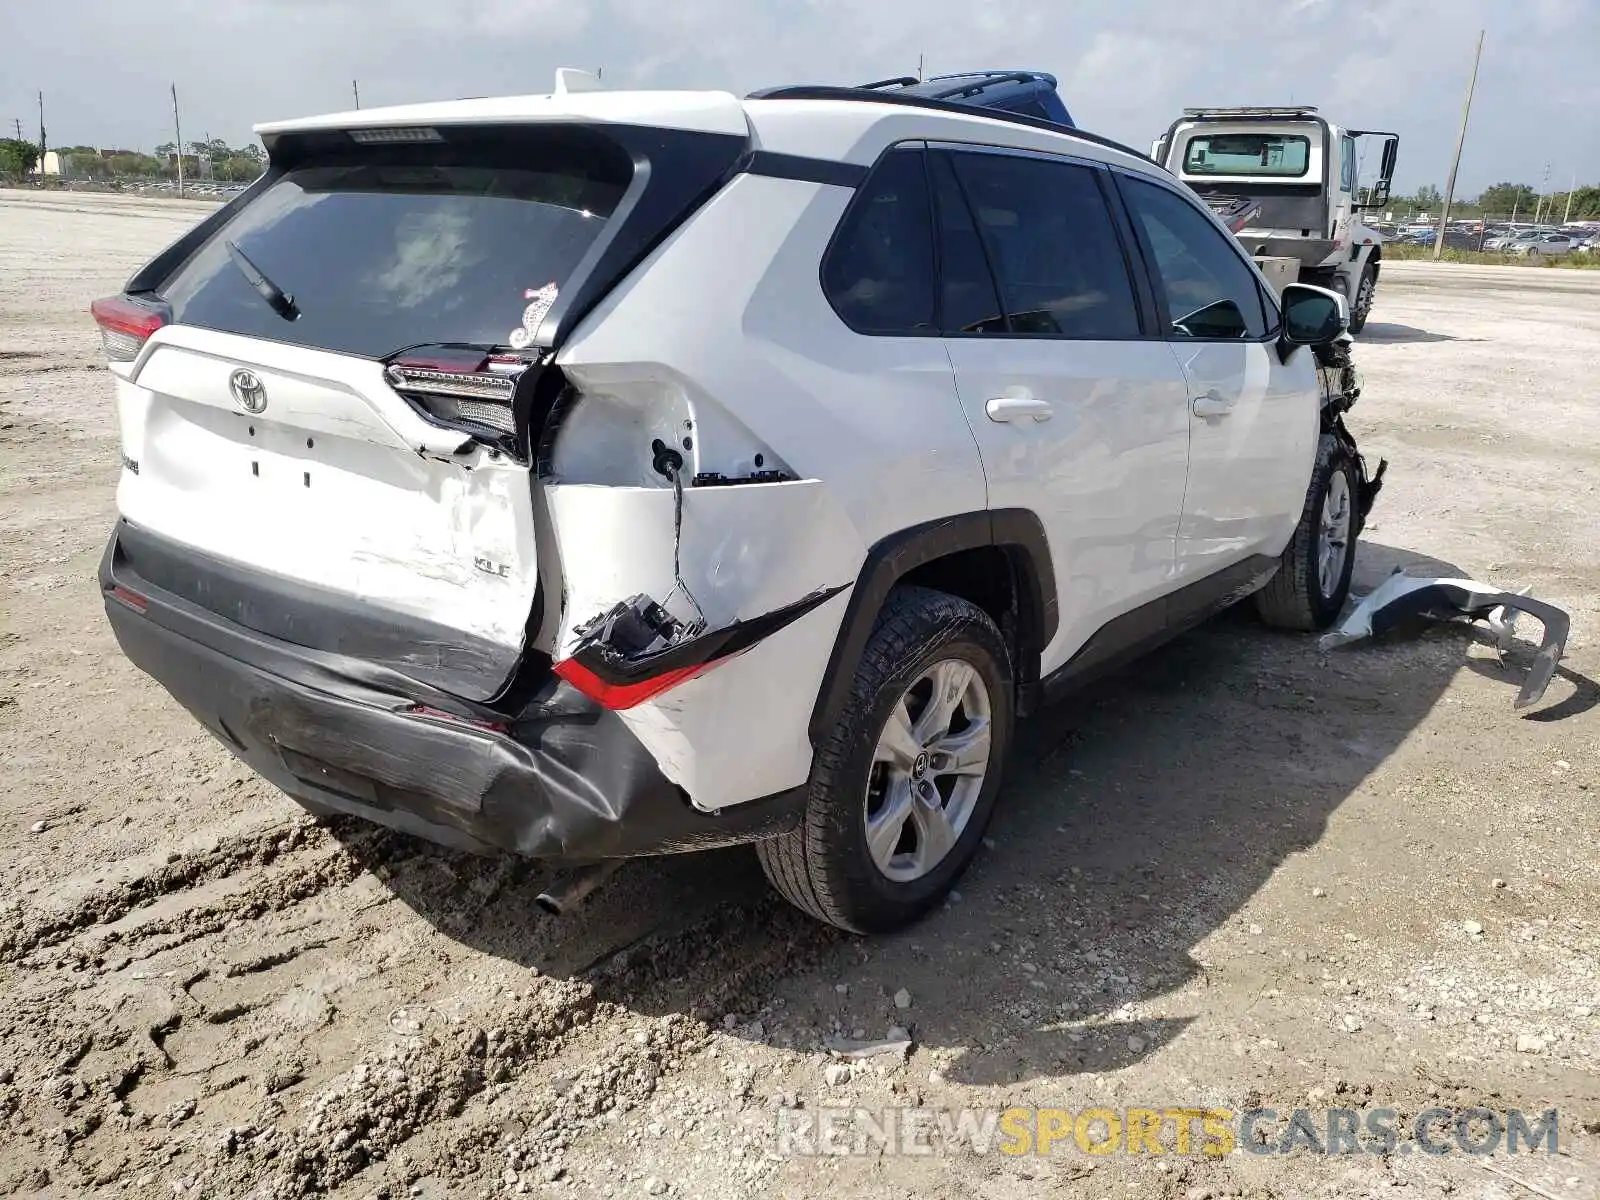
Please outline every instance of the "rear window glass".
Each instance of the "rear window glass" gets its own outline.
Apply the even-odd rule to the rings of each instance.
[[[289,169],[232,219],[159,288],[177,322],[369,357],[383,357],[410,346],[455,342],[498,347],[518,344],[530,293],[565,282],[605,229],[632,178],[631,161],[619,147],[590,131],[558,128],[509,132],[450,132],[448,142],[369,146],[323,144],[290,159]],[[292,299],[297,316],[288,321],[259,292],[228,248],[230,241],[267,280]]]
[[[1183,165],[1184,174],[1191,175],[1302,177],[1308,169],[1310,143],[1306,136],[1254,133],[1249,134],[1221,134],[1191,138],[1187,144]]]

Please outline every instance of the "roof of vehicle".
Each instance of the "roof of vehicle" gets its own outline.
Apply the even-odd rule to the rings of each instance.
[[[356,110],[257,124],[254,131],[268,141],[282,134],[320,131],[557,121],[642,125],[752,137],[762,150],[871,165],[885,140],[919,137],[971,140],[977,126],[985,140],[1048,152],[1071,152],[1150,169],[1149,157],[1115,141],[1059,123],[979,106],[896,92],[879,92],[847,87],[789,87],[754,93],[743,100],[723,91],[652,91],[558,90],[550,94],[465,99]],[[878,125],[888,126],[877,139],[866,135]]]
[[[285,133],[330,130],[571,120],[638,125],[745,136],[749,132],[743,103],[731,93],[720,91],[648,91],[560,90],[547,94],[464,99],[355,110],[255,125],[255,133],[264,137]]]

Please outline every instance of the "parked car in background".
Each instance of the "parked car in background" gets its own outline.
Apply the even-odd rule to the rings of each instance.
[[[1536,234],[1526,239],[1519,239],[1508,248],[1508,252],[1531,259],[1566,256],[1573,250],[1573,239],[1566,234],[1545,232]]]
[[[1530,229],[1521,229],[1494,237],[1485,242],[1484,249],[1490,251],[1512,253],[1521,245],[1529,243],[1542,235],[1541,231]]]
[[[1471,251],[1479,249],[1478,235],[1455,229],[1449,229],[1444,236],[1444,247],[1450,250]],[[1432,248],[1438,240],[1437,230],[1424,229],[1408,233],[1399,239],[1402,243]]]

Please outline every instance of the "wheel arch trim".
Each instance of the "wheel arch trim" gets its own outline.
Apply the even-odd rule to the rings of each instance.
[[[1043,524],[1035,513],[1026,509],[1002,509],[959,514],[913,526],[883,538],[869,548],[849,597],[809,722],[809,738],[815,746],[843,713],[857,668],[881,610],[892,589],[912,571],[953,554],[991,546],[1007,551],[1015,574],[1022,662],[1017,664],[1019,691],[1038,678],[1038,656],[1059,628],[1059,607],[1052,560]]]

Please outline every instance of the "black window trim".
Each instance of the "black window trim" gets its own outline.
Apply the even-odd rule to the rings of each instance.
[[[1130,335],[1087,338],[1066,334],[1018,332],[1009,329],[1005,332],[947,333],[942,336],[965,339],[977,338],[1072,342],[1131,342],[1161,340],[1159,331],[1163,328],[1154,305],[1154,298],[1136,266],[1128,239],[1132,231],[1119,213],[1119,205],[1112,195],[1109,179],[1110,165],[1103,161],[1070,154],[1048,152],[1027,148],[939,139],[924,142],[928,152],[949,154],[971,153],[1031,159],[1091,169],[1118,241],[1118,248],[1133,297],[1139,332]],[[969,217],[980,236],[980,242],[1001,307],[1009,326],[1010,314],[1006,307],[1005,294],[975,212],[958,171],[952,171],[968,205]],[[936,281],[942,292],[941,275]]]
[[[1162,341],[1165,322],[1158,301],[1159,293],[1136,257],[1143,254],[1137,242],[1137,230],[1110,175],[1116,168],[1103,160],[991,143],[912,137],[886,145],[855,186],[855,193],[840,216],[819,259],[817,279],[825,300],[843,325],[859,336],[881,338],[1015,339],[1021,341],[1098,342]],[[943,326],[943,266],[937,193],[931,173],[931,154],[981,153],[1037,159],[1082,167],[1092,170],[1118,240],[1118,247],[1134,299],[1139,332],[1128,336],[1085,338],[1064,334],[1019,333],[1012,331],[982,333],[946,332]],[[857,205],[870,193],[872,178],[892,153],[913,152],[922,156],[933,226],[932,247],[936,329],[929,332],[882,333],[857,329],[837,308],[827,287],[825,269]],[[953,171],[975,229],[980,231],[980,244],[1001,311],[1009,326],[1010,315],[988,249],[958,173]]]
[[[1126,220],[1131,227],[1154,298],[1162,340],[1170,344],[1270,345],[1280,340],[1272,318],[1275,311],[1279,315],[1276,325],[1281,326],[1281,306],[1268,300],[1271,290],[1255,263],[1246,255],[1237,240],[1208,208],[1185,190],[1162,178],[1111,166],[1109,172]],[[1264,333],[1261,337],[1227,338],[1181,337],[1165,333],[1171,326],[1171,315],[1167,308],[1164,286],[1158,286],[1160,282],[1153,249],[1138,222],[1122,184],[1124,178],[1144,183],[1165,190],[1189,205],[1207,219],[1218,231],[1245,265],[1256,288],[1262,307]]]

